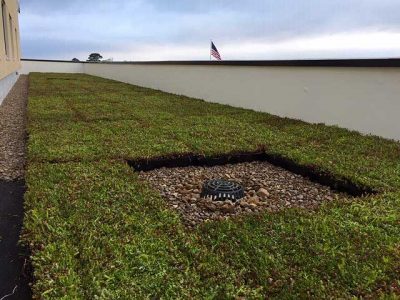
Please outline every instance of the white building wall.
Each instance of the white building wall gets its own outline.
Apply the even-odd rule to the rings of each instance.
[[[400,141],[400,67],[339,67],[329,66],[325,67],[279,66],[250,66],[218,65],[144,64],[93,63],[41,62],[23,61],[22,73],[37,72],[84,73],[92,75],[197,98],[219,103],[261,111],[285,117],[300,119],[308,122],[335,125],[368,134],[372,134]]]
[[[202,99],[209,101],[266,112],[284,117],[294,118],[314,123],[324,123],[330,125],[336,125],[368,134],[372,134],[394,139],[400,140],[400,68],[352,67],[295,67],[243,66],[149,65],[131,64],[85,64],[85,73],[160,90]]]
[[[54,73],[83,73],[84,70],[83,63],[66,62],[60,61],[50,61],[28,60],[22,60],[22,67],[20,71],[21,74],[28,74],[31,72]]]
[[[0,80],[0,106],[6,97],[16,82],[18,80],[19,76],[16,72],[11,73],[11,74]]]

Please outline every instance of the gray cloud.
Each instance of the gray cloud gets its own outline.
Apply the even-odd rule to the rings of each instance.
[[[194,47],[207,42],[211,38],[215,39],[219,45],[229,45],[233,43],[248,43],[255,42],[274,43],[286,40],[360,31],[369,31],[400,32],[400,1],[394,0],[261,0],[205,0],[199,1],[177,0],[85,0],[56,1],[52,0],[22,0],[21,29],[23,51],[24,57],[63,58],[76,56],[93,51],[112,53],[119,53],[119,58],[130,57],[129,52],[149,46],[173,45],[175,47]],[[244,57],[249,57],[248,53],[243,53]],[[372,53],[367,48],[365,53]]]

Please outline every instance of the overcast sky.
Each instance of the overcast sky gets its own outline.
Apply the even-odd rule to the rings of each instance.
[[[210,39],[214,41],[224,59],[282,59],[400,57],[400,0],[106,0],[21,0],[21,11],[20,18],[23,58],[61,59],[86,59],[91,52],[99,52],[106,58],[117,60],[208,60]]]

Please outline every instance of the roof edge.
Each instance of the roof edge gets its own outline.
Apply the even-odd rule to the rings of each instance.
[[[260,66],[283,67],[400,67],[400,58],[382,58],[378,59],[331,59],[295,60],[236,60],[214,61],[202,61],[198,60],[188,61],[144,61],[122,62],[96,62],[103,64],[121,64],[144,65],[181,65],[228,66]],[[22,61],[54,62],[73,63],[97,63],[95,62],[89,62],[83,61],[77,62],[62,60],[27,59],[22,59]]]

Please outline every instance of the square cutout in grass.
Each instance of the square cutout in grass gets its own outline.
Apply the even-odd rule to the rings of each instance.
[[[313,182],[307,178],[266,162],[257,161],[234,164],[230,164],[210,167],[204,166],[195,166],[172,168],[161,168],[146,172],[140,172],[139,177],[149,183],[151,187],[157,190],[166,201],[169,207],[179,212],[185,224],[189,226],[194,226],[202,222],[214,220],[222,220],[230,217],[260,213],[264,211],[275,212],[288,208],[297,208],[311,210],[318,208],[322,203],[349,196],[335,191],[329,187]],[[222,179],[238,183],[245,189],[245,198],[235,201],[228,200],[222,201],[216,201],[212,199],[201,197],[202,185],[209,179]]]

